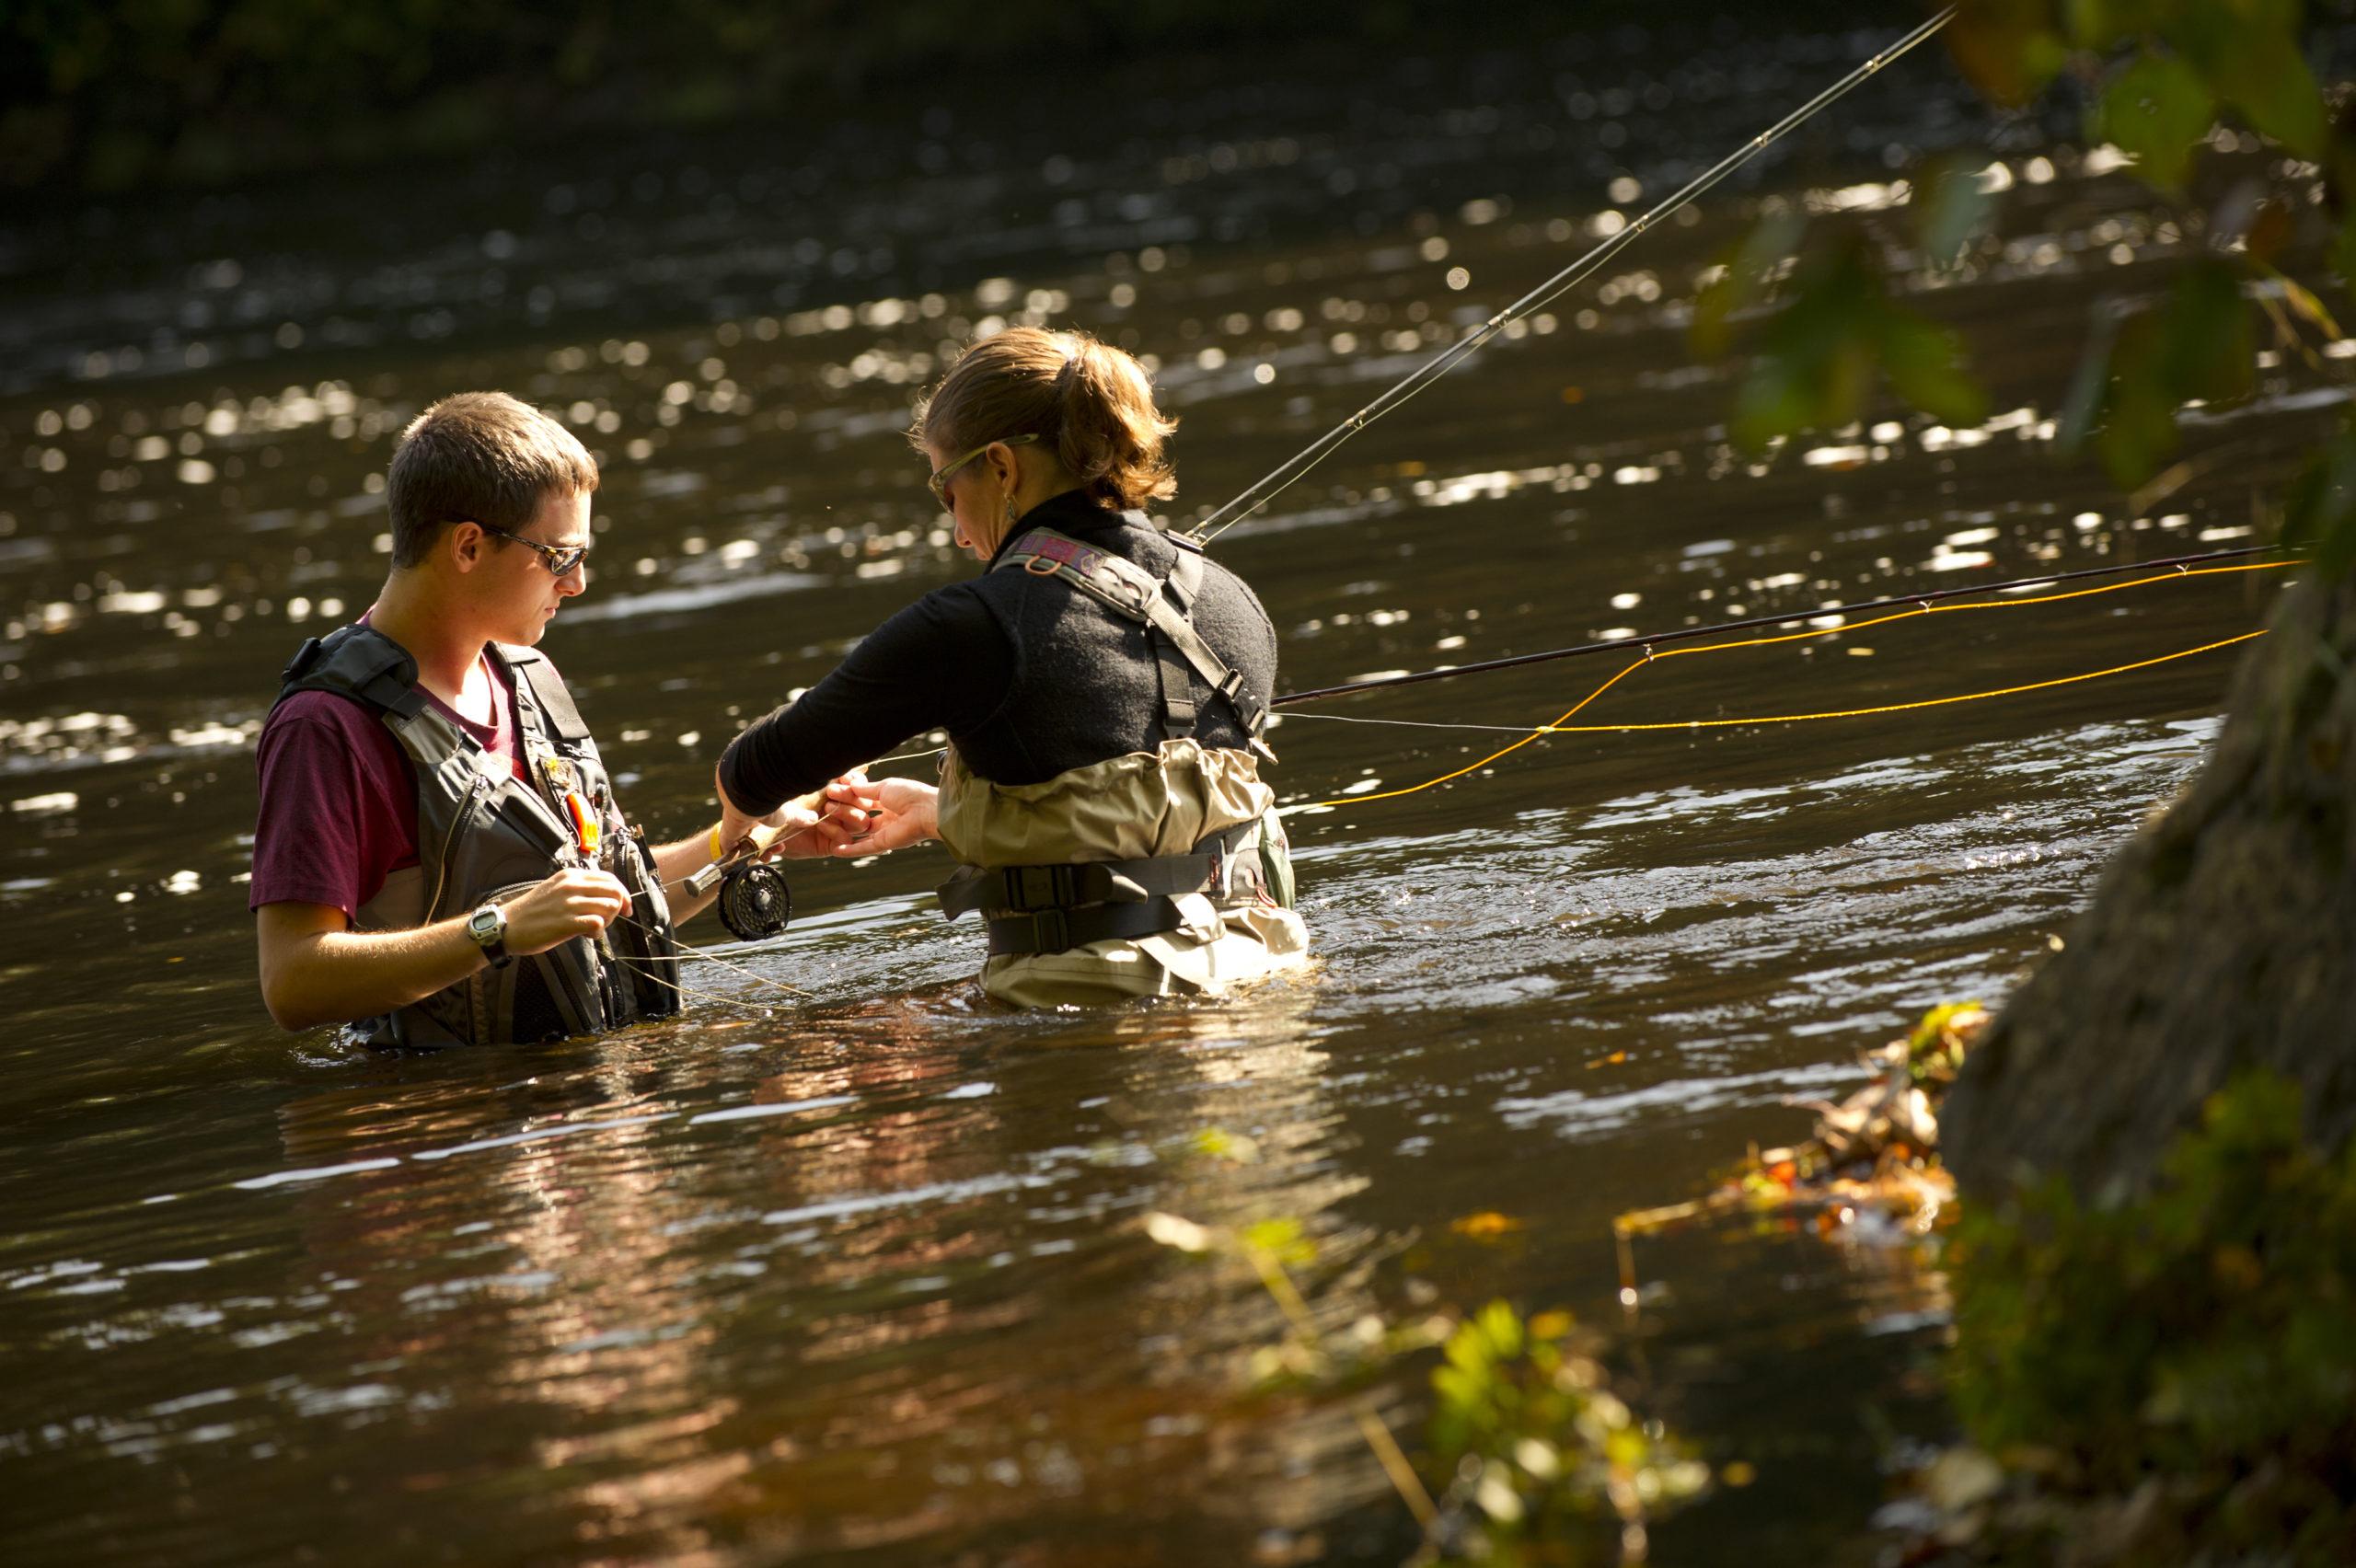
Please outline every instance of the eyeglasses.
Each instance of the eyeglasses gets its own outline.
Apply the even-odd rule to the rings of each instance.
[[[477,526],[485,532],[525,546],[540,554],[548,569],[553,576],[562,578],[581,565],[593,547],[587,544],[568,548],[562,548],[543,544],[502,528],[478,523]]]
[[[1033,444],[1041,439],[1034,433],[1018,435],[984,444],[930,474],[928,484],[943,511],[953,513],[953,507],[947,495],[946,487],[955,473],[994,445],[1001,444],[1011,447]]]

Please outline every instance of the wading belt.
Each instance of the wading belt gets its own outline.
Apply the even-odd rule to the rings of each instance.
[[[978,909],[986,917],[991,955],[1055,952],[1109,939],[1132,939],[1177,929],[1187,922],[1176,895],[1200,893],[1219,903],[1230,886],[1227,860],[1259,827],[1255,821],[1217,834],[1195,853],[1128,860],[999,868],[964,867],[938,891],[945,914],[953,918]]]
[[[1202,582],[1201,548],[1177,535],[1165,536],[1178,551],[1167,583],[1137,564],[1044,527],[1025,533],[1013,549],[995,562],[992,571],[1020,569],[1036,576],[1056,578],[1128,620],[1147,624],[1159,664],[1165,739],[1191,737],[1198,717],[1187,667],[1230,704],[1254,750],[1269,755],[1262,737],[1268,710],[1194,628],[1190,616]]]

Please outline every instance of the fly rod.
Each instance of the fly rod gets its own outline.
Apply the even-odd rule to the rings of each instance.
[[[1198,524],[1194,531],[1207,544],[1266,504],[1354,435],[1452,370],[1510,324],[1542,307],[1588,278],[1635,238],[1706,191],[1867,78],[1935,35],[1955,16],[1956,6],[1949,5],[1695,179],[1471,331]]]

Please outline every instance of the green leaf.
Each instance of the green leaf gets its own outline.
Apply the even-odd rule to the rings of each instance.
[[[2058,423],[2056,441],[2058,450],[2065,457],[2075,457],[2095,428],[2110,382],[2111,361],[2118,342],[2121,316],[2112,303],[2105,300],[2096,309],[2092,329],[2064,401]]]
[[[1495,1349],[1499,1359],[1509,1359],[1520,1354],[1524,1343],[1521,1320],[1509,1305],[1502,1300],[1495,1300],[1483,1309],[1477,1320],[1483,1335]]]
[[[2157,318],[2147,314],[2130,322],[2120,334],[2096,444],[2112,479],[2122,489],[2131,489],[2148,479],[2176,446],[2175,413],[2179,400],[2165,388],[2162,365],[2167,352]]]
[[[2242,297],[2240,275],[2229,263],[2212,258],[2189,265],[2165,302],[2119,327],[2115,343],[2107,340],[2099,315],[2096,332],[2082,362],[2060,421],[2058,444],[2065,455],[2075,453],[2092,430],[2097,450],[2115,482],[2129,490],[2147,480],[2177,447],[2177,410],[2188,401],[2229,402],[2247,396],[2255,386],[2255,346],[2249,304]]]
[[[1697,295],[1688,338],[1697,357],[1713,359],[1727,352],[1735,337],[1734,317],[1770,292],[1768,281],[1774,269],[1797,249],[1805,231],[1806,219],[1798,211],[1788,208],[1764,214],[1739,242],[1720,257],[1721,274]]]
[[[1883,368],[1894,390],[1919,409],[1952,425],[1976,424],[1987,416],[1987,392],[1963,369],[1963,344],[1958,333],[1894,306],[1883,314],[1879,346]]]
[[[2243,297],[2238,271],[2223,260],[2210,259],[2188,266],[2165,308],[2161,368],[2166,388],[2179,403],[2194,398],[2228,402],[2248,396],[2255,386],[2255,349],[2250,306]]]
[[[1978,170],[1961,158],[1945,158],[1927,166],[1915,182],[1915,194],[1911,203],[1918,238],[1928,259],[1941,267],[1953,266],[1964,247],[1984,230],[1993,204],[1990,193],[1981,189]]]
[[[1431,1379],[1435,1392],[1459,1421],[1467,1420],[1484,1401],[1484,1380],[1475,1373],[1460,1366],[1445,1365],[1435,1369]]]
[[[1811,409],[1804,382],[1796,368],[1778,357],[1763,354],[1755,360],[1738,390],[1729,430],[1736,443],[1747,451],[1758,452],[1777,437],[1807,427]]]
[[[2356,204],[2351,204],[2343,218],[2334,239],[2331,257],[2333,270],[2346,286],[2356,291]]]
[[[2344,427],[2315,455],[2285,495],[2283,532],[2285,541],[2314,548],[2319,575],[2326,581],[2336,581],[2356,563],[2356,432]]]
[[[2114,144],[2137,159],[2142,179],[2165,190],[2179,191],[2191,165],[2194,145],[2206,135],[2215,119],[2215,103],[2210,89],[2200,75],[2177,57],[2146,52],[2113,79],[2094,108],[2092,133]]]
[[[2144,22],[2143,8],[2132,0],[2064,0],[2065,21],[2070,43],[2077,49],[2103,54],[2139,33]]]
[[[1282,1264],[1299,1266],[1313,1262],[1318,1255],[1315,1242],[1306,1236],[1298,1221],[1289,1217],[1258,1221],[1242,1228],[1239,1235],[1245,1247],[1266,1253]]]
[[[1984,414],[1985,396],[1962,367],[1960,338],[1901,307],[1891,297],[1865,237],[1853,231],[1806,259],[1793,276],[1784,306],[1760,331],[1758,352],[1737,394],[1730,432],[1738,444],[1754,452],[1779,436],[1849,424],[1862,416],[1878,370],[1886,373],[1899,395],[1941,419],[1974,422]]]
[[[2052,29],[2050,0],[1963,0],[1946,31],[1947,45],[1959,68],[1989,99],[2004,106],[2020,106],[2035,96],[2058,74],[2067,58],[2067,44]]]
[[[2210,4],[2186,6],[2171,34],[2186,60],[2197,66],[2219,98],[2235,106],[2255,129],[2304,156],[2320,156],[2326,144],[2327,115],[2316,80],[2299,46],[2297,7],[2269,7],[2279,14],[2260,17],[2244,13],[2259,7]]]

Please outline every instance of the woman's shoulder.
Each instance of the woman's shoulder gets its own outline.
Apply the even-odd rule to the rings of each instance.
[[[888,618],[875,634],[952,634],[970,629],[978,622],[989,619],[988,603],[992,596],[988,585],[988,573],[980,577],[957,581],[930,589]]]

